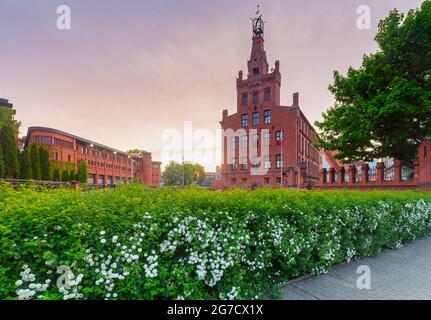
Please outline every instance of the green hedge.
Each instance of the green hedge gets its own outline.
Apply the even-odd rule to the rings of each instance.
[[[62,189],[41,191],[34,187],[27,187],[17,190],[0,184],[0,299],[226,299],[251,299],[268,297],[269,292],[276,298],[282,282],[295,277],[325,272],[329,266],[359,257],[377,254],[384,248],[398,248],[404,243],[429,234],[431,229],[431,194],[418,192],[366,192],[318,191],[302,192],[282,190],[232,191],[221,193],[199,190],[174,191],[170,190],[153,190],[137,185],[110,190],[84,192]],[[65,275],[60,266],[68,266],[73,277],[69,288],[58,290],[57,279]]]

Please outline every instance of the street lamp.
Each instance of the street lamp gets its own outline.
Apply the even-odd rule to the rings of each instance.
[[[134,160],[132,156],[130,154],[128,157],[131,161],[131,174],[132,184],[133,182],[134,177],[133,172],[133,166]]]

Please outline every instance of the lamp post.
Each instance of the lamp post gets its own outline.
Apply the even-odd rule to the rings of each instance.
[[[134,175],[133,177],[133,167],[134,161],[133,156],[129,155],[128,157],[131,161],[131,178],[133,180],[131,180],[133,184]]]

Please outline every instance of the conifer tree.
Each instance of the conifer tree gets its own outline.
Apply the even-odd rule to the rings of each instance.
[[[20,163],[19,178],[24,180],[28,180],[32,178],[31,164],[30,157],[30,153],[27,147],[23,152],[20,153]]]
[[[32,172],[32,178],[35,180],[41,180],[41,166],[40,161],[39,148],[37,144],[33,143],[32,143],[30,147],[30,157]]]
[[[70,179],[69,174],[67,170],[64,170],[62,174],[61,179],[62,182],[66,182],[70,181]]]
[[[83,161],[81,161],[79,165],[78,177],[78,181],[83,184],[87,183],[88,181],[88,172],[87,163]]]
[[[57,182],[60,181],[60,173],[58,169],[55,169],[53,173],[53,178],[52,180]]]
[[[0,142],[2,146],[4,166],[4,176],[8,178],[17,178],[19,171],[19,164],[17,144],[15,139],[15,135],[13,129],[8,126],[3,126],[0,131]]]
[[[50,165],[49,152],[45,147],[41,146],[39,148],[40,165],[41,169],[41,179],[45,181],[49,181],[51,180],[51,176],[50,171],[51,173]]]

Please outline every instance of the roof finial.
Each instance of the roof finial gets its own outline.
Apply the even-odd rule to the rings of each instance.
[[[255,15],[256,15],[252,20],[253,38],[260,37],[262,37],[264,33],[264,26],[265,22],[263,21],[261,12],[260,11],[260,5],[257,5],[257,11]]]

